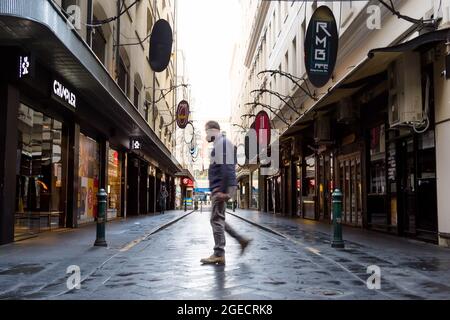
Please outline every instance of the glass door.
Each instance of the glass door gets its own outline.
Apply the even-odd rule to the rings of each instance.
[[[339,182],[341,190],[343,194],[343,208],[342,219],[345,224],[357,226],[362,226],[362,189],[361,160],[360,153],[356,153],[351,155],[339,157],[338,161],[339,175]]]
[[[16,189],[15,237],[17,241],[43,231],[65,226],[65,217],[63,187],[63,175],[64,171],[62,157],[62,123],[21,103],[19,110],[18,119],[18,129]]]

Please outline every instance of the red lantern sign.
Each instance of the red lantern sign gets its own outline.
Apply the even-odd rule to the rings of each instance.
[[[183,178],[182,181],[183,185],[187,187],[193,187],[194,185],[192,180],[188,178]]]
[[[254,124],[254,128],[256,131],[256,133],[258,141],[258,145],[260,149],[266,147],[270,144],[271,132],[270,119],[268,115],[265,111],[260,111],[256,116]]]
[[[187,101],[183,100],[179,103],[177,110],[176,117],[178,127],[182,129],[185,129],[189,122],[189,105]]]

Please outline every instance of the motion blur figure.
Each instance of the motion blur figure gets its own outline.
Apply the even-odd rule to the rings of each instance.
[[[240,243],[241,247],[241,254],[243,254],[251,240],[244,237],[237,233],[225,220],[226,202],[234,197],[237,187],[235,167],[236,163],[235,149],[232,143],[221,133],[219,124],[215,121],[208,121],[205,126],[207,142],[214,143],[212,151],[208,177],[211,191],[212,205],[212,210],[210,222],[211,224],[215,243],[213,255],[208,258],[201,259],[201,263],[206,264],[216,264],[225,265],[225,231]]]

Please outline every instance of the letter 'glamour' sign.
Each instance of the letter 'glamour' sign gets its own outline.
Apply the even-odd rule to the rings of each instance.
[[[75,93],[58,80],[54,79],[52,83],[51,92],[53,97],[57,100],[71,107],[76,108],[77,106],[77,98]]]
[[[309,79],[314,86],[318,88],[323,87],[330,79],[335,68],[338,50],[339,39],[335,17],[329,7],[325,6],[318,7],[312,16],[308,27],[304,46],[305,54],[305,63],[306,69]]]

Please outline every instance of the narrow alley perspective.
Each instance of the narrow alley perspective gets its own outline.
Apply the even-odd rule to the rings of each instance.
[[[168,302],[167,318],[254,316],[279,316],[293,302],[345,303],[431,300],[450,301],[450,97],[450,0],[351,0],[327,1],[303,0],[0,0],[0,161],[0,300],[63,303],[113,301]]]

